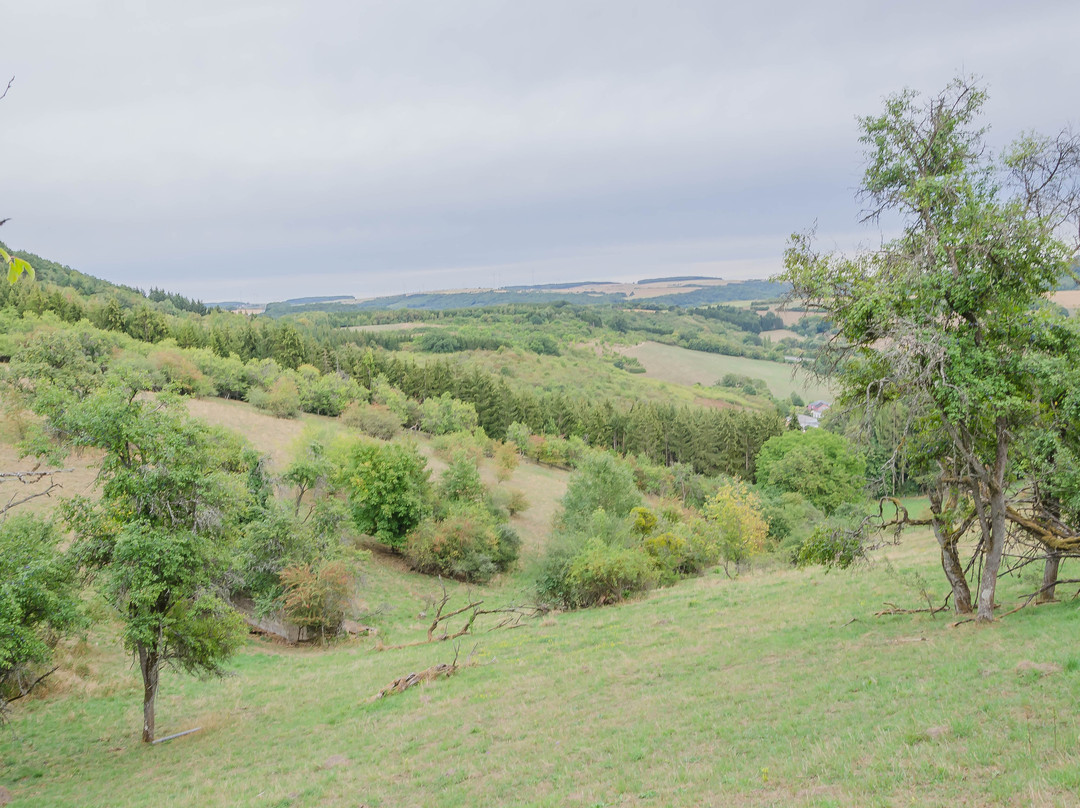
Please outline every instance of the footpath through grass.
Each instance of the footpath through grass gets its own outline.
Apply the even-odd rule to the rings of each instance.
[[[199,733],[148,749],[139,743],[140,695],[137,678],[110,638],[95,637],[70,656],[81,676],[68,675],[49,696],[18,704],[11,726],[0,734],[0,784],[13,794],[13,806],[608,806],[776,805],[787,806],[1080,805],[1080,605],[1075,601],[1021,611],[986,629],[969,624],[949,629],[950,615],[873,616],[885,600],[917,609],[926,584],[937,598],[942,591],[932,540],[923,535],[869,569],[843,573],[776,568],[731,580],[716,572],[621,606],[550,616],[522,628],[482,633],[461,643],[462,657],[477,643],[477,666],[373,703],[369,698],[397,676],[453,659],[449,643],[378,652],[365,640],[326,649],[291,649],[252,639],[234,662],[232,678],[204,683],[168,673],[159,700],[159,735],[201,725]],[[431,580],[382,568],[370,582],[383,626],[395,643],[423,637],[425,598],[438,589]],[[476,591],[491,603],[514,599],[521,581],[513,578],[500,586]],[[1007,608],[1028,583],[1003,585],[999,596]]]

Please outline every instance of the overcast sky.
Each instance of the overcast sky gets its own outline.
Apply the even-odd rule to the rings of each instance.
[[[852,197],[862,171],[856,116],[879,112],[882,98],[907,86],[933,94],[961,71],[982,76],[991,94],[985,118],[1001,143],[1031,127],[1052,133],[1080,117],[1080,3],[1073,1],[762,2],[591,0],[424,1],[135,0],[0,0],[0,75],[16,79],[0,105],[0,218],[12,217],[0,232],[5,242],[116,282],[178,291],[205,300],[272,300],[322,294],[377,295],[463,287],[698,274],[732,278],[765,277],[779,269],[786,236],[817,222],[825,246],[877,242],[879,234],[858,224],[859,206]]]

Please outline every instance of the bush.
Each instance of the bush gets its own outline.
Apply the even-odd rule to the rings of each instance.
[[[57,553],[62,536],[53,524],[29,515],[16,515],[0,521],[0,689],[25,666],[47,662],[58,636],[78,626],[81,620],[75,570],[70,558]],[[0,707],[4,704],[0,691]]]
[[[353,400],[342,412],[340,417],[343,423],[350,428],[357,429],[372,437],[389,441],[400,432],[402,424],[401,417],[383,405],[368,405]]]
[[[316,629],[322,637],[337,635],[346,615],[356,583],[356,570],[346,559],[331,559],[312,564],[291,566],[282,570],[280,575],[284,590],[284,611],[289,620],[298,625]]]
[[[444,520],[426,519],[408,538],[405,550],[406,558],[413,569],[428,574],[440,574],[472,582],[483,582],[488,580],[498,571],[507,569],[517,558],[520,541],[515,532],[497,524],[495,518],[482,506],[475,503],[455,503],[449,508]]]
[[[641,496],[636,487],[632,471],[626,463],[606,452],[594,452],[586,455],[577,471],[571,476],[566,493],[562,499],[563,509],[562,522],[569,531],[579,530],[590,520],[597,509],[602,509],[610,515],[621,518],[629,514],[632,508],[640,504]]]
[[[368,392],[352,379],[337,373],[320,374],[317,368],[310,365],[301,365],[298,371],[300,379],[300,407],[304,412],[335,417],[341,414],[349,403],[362,398],[366,400]]]
[[[279,418],[293,418],[300,414],[300,397],[297,385],[289,375],[281,374],[272,384],[268,390],[264,390],[254,387],[249,390],[248,401],[256,407],[267,411]]]
[[[187,352],[176,349],[164,349],[156,351],[149,357],[154,366],[163,374],[168,389],[180,395],[197,396],[209,395],[215,392],[214,386],[186,354]]]
[[[821,521],[825,518],[821,511],[799,494],[790,492],[770,492],[763,498],[762,511],[769,526],[768,537],[770,543],[782,549],[788,549],[800,545]]]
[[[444,503],[461,502],[477,502],[484,498],[485,488],[481,480],[475,461],[464,451],[459,451],[454,457],[451,463],[441,476],[438,488],[439,497]]]
[[[456,399],[448,393],[444,393],[440,396],[427,398],[420,406],[420,424],[422,429],[432,435],[443,435],[449,433],[475,430],[478,424],[477,412],[473,405]]]
[[[863,498],[866,463],[845,438],[822,429],[811,429],[806,432],[790,431],[771,438],[764,443],[757,457],[756,478],[762,487],[798,493],[828,515],[844,504],[856,502]]]
[[[380,444],[361,442],[350,448],[342,470],[342,481],[348,492],[350,508],[357,530],[376,538],[396,550],[404,549],[408,532],[413,530],[430,511],[430,492],[429,473],[425,460],[414,447],[396,443]]]
[[[454,432],[437,436],[432,439],[431,444],[436,456],[448,462],[452,462],[457,456],[464,454],[476,465],[486,453],[491,442],[484,433],[482,429],[478,428],[475,433],[466,431],[460,432]]]
[[[716,494],[705,503],[704,511],[708,523],[718,531],[720,553],[725,562],[733,562],[737,569],[740,564],[763,550],[768,530],[768,526],[762,514],[760,499],[747,483],[734,477],[722,483]]]
[[[557,550],[548,556],[538,583],[539,597],[563,608],[573,609],[619,602],[635,592],[648,589],[657,579],[654,563],[643,550],[608,544],[598,538],[592,538],[579,551]]]
[[[796,566],[820,565],[830,568],[846,569],[864,557],[863,545],[857,533],[846,530],[834,524],[825,524],[817,527],[809,537],[792,551],[792,561]]]

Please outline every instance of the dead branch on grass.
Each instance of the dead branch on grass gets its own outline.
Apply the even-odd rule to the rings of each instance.
[[[883,603],[890,608],[873,613],[875,617],[891,615],[907,615],[921,613],[928,613],[932,615],[947,609],[947,605],[943,605],[939,607],[933,607],[913,609],[907,609],[899,607],[892,603],[887,601]]]
[[[459,664],[458,660],[460,648],[455,645],[455,654],[452,663],[439,663],[419,672],[414,672],[397,678],[379,691],[370,701],[374,701],[396,693],[401,693],[409,688],[419,684],[453,676],[462,668],[475,666],[474,656],[477,649],[476,644],[463,662]]]

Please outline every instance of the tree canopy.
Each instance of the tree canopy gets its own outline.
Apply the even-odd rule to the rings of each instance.
[[[987,151],[978,119],[987,94],[974,80],[959,77],[936,96],[924,99],[910,89],[887,99],[882,114],[861,119],[867,161],[860,194],[869,206],[865,218],[899,217],[903,231],[877,249],[850,255],[817,252],[812,233],[794,235],[785,256],[784,280],[791,282],[795,299],[825,311],[837,330],[827,349],[842,388],[841,402],[869,415],[896,399],[907,404],[906,442],[915,445],[924,465],[924,486],[935,504],[933,521],[958,608],[967,606],[967,584],[956,553],[957,527],[977,529],[983,561],[978,604],[979,619],[992,620],[995,586],[1005,546],[1012,491],[1028,471],[1018,461],[1017,442],[1033,428],[1042,435],[1066,418],[1061,375],[1076,367],[1077,333],[1059,312],[1045,305],[1045,296],[1069,268],[1076,246],[1080,144],[1068,131],[1053,139],[1029,133],[998,156]],[[1046,502],[1036,504],[1034,517],[1048,527]]]

